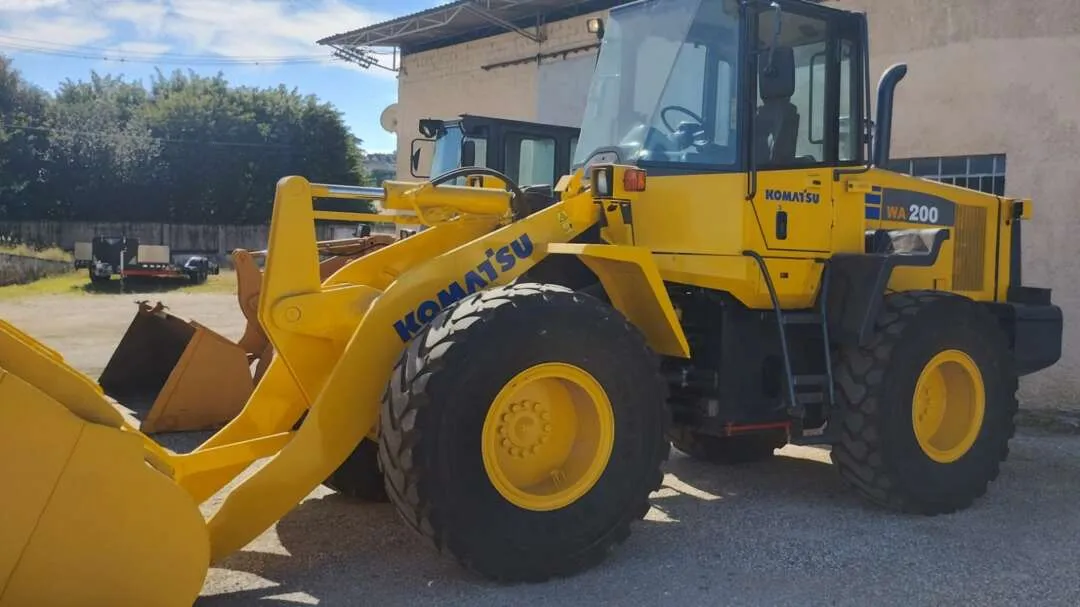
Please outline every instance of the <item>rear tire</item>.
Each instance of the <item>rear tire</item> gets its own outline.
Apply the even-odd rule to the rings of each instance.
[[[669,447],[664,435],[666,424],[666,385],[659,373],[658,361],[639,332],[615,310],[593,298],[557,286],[526,283],[491,289],[468,297],[442,313],[410,343],[393,372],[381,411],[380,460],[386,473],[388,495],[408,524],[442,551],[450,554],[466,567],[492,580],[537,582],[585,571],[602,561],[612,548],[629,537],[631,523],[649,512],[648,494],[660,487]],[[507,382],[522,372],[551,362],[580,369],[601,386],[613,425],[609,455],[594,484],[568,503],[535,508],[504,496],[503,482],[488,472],[491,461],[484,452],[492,407],[498,407]],[[563,462],[549,472],[558,482],[536,481],[534,486],[577,487],[571,474],[574,463]],[[588,450],[589,429],[579,409],[572,441],[575,452]],[[557,427],[547,447],[558,444],[567,416],[541,417]],[[516,413],[494,417],[511,424]],[[504,440],[502,444],[509,452],[519,448]],[[532,415],[514,403],[512,411]],[[527,457],[539,457],[526,446]]]
[[[374,441],[364,437],[349,456],[322,484],[349,498],[372,502],[388,502],[384,478],[378,462],[378,444]]]
[[[963,297],[937,292],[912,292],[887,295],[872,338],[867,348],[849,347],[842,350],[837,366],[837,401],[842,414],[841,440],[832,448],[832,459],[842,478],[870,501],[897,511],[930,515],[949,513],[969,507],[998,475],[1000,463],[1007,458],[1015,426],[1017,377],[1006,337],[988,309]],[[924,368],[943,352],[976,370],[973,376],[953,373],[939,383],[951,396],[944,408],[936,395],[937,434],[929,439],[921,428],[926,409],[914,399]],[[923,382],[920,392],[930,399],[929,382]],[[935,441],[942,445],[941,450],[926,445]],[[968,394],[982,394],[983,398],[962,398]],[[949,363],[962,370],[962,364]]]
[[[787,443],[786,432],[759,432],[722,437],[700,433],[685,428],[670,432],[669,437],[674,447],[696,460],[718,464],[733,465],[757,462],[772,458],[775,454],[775,450],[784,447]]]

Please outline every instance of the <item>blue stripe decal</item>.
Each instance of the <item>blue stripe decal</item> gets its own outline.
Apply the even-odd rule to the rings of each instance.
[[[867,206],[865,209],[865,218],[868,219],[876,220],[880,218],[880,207]]]
[[[881,205],[881,194],[880,193],[876,194],[865,194],[865,204]]]

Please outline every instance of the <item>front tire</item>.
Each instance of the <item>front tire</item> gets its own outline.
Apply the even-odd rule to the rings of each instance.
[[[501,287],[473,295],[439,315],[406,349],[394,371],[381,410],[380,456],[390,498],[410,526],[470,569],[492,580],[536,582],[574,574],[593,567],[629,535],[631,521],[643,518],[649,509],[648,496],[662,484],[661,466],[670,450],[664,436],[666,388],[656,359],[639,332],[615,310],[592,298],[558,286],[525,283]]]
[[[841,476],[868,500],[894,510],[929,515],[949,513],[969,507],[998,475],[1000,463],[1006,460],[1015,427],[1017,376],[1006,338],[996,320],[985,307],[965,298],[940,292],[910,292],[887,295],[872,338],[867,348],[849,347],[843,350],[837,364],[837,400],[842,413],[841,439],[832,449],[832,459]]]

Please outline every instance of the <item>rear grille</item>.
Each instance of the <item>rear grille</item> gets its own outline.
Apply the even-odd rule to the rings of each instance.
[[[984,274],[987,219],[987,209],[983,207],[956,205],[956,220],[953,271],[953,289],[964,291],[978,291],[984,289]]]

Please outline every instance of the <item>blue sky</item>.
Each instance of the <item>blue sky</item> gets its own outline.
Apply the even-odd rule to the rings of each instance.
[[[379,126],[379,116],[386,107],[397,100],[397,83],[393,72],[375,67],[367,70],[332,58],[330,49],[314,44],[320,38],[442,4],[440,0],[0,0],[0,52],[14,59],[14,66],[30,81],[52,93],[64,79],[86,79],[92,70],[148,81],[156,67],[167,73],[177,68],[211,75],[220,71],[232,84],[260,86],[286,85],[334,104],[369,152],[393,151],[397,139]],[[271,58],[270,64],[256,65],[256,60]]]

